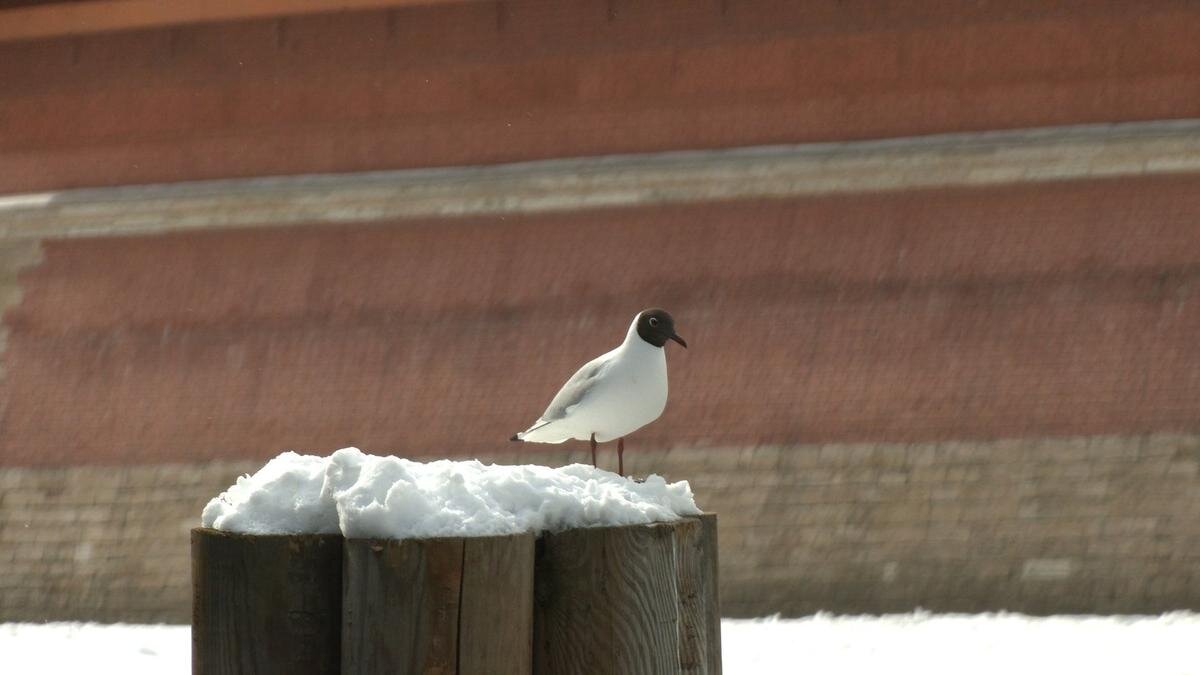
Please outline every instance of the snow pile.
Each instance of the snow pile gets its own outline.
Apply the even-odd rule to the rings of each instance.
[[[208,503],[202,513],[203,526],[227,531],[254,534],[333,533],[339,532],[337,515],[332,502],[322,491],[328,460],[321,457],[286,452],[269,461],[257,474],[240,476],[234,485]]]
[[[326,458],[284,452],[253,475],[240,477],[235,485],[208,503],[202,514],[202,525],[222,530],[253,534],[340,533],[349,538],[420,538],[444,536],[482,536],[551,531],[592,526],[642,524],[701,514],[687,481],[669,483],[655,474],[640,483],[580,463],[557,469],[534,465],[508,466],[445,460],[424,463],[393,457],[370,456],[355,448],[345,448]]]

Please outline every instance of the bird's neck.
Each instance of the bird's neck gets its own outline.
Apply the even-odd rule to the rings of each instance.
[[[623,351],[643,352],[647,353],[662,352],[664,348],[655,346],[645,341],[637,332],[637,321],[635,319],[619,349]]]

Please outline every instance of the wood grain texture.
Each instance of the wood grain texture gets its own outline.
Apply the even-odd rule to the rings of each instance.
[[[701,541],[702,525],[698,519],[690,519],[678,525],[676,529],[677,541],[676,560],[678,583],[679,617],[679,646],[680,668],[683,673],[707,674],[708,670],[706,665],[707,651],[705,647],[707,632],[703,599],[705,581],[702,571],[702,563],[697,550]]]
[[[717,539],[717,518],[715,514],[705,514],[697,518],[689,518],[676,525],[676,562],[677,566],[680,626],[679,635],[680,668],[683,673],[710,675],[721,674],[720,608],[718,590]]]
[[[534,673],[544,674],[580,672],[579,668],[590,667],[597,673],[611,673],[612,636],[606,625],[607,607],[605,596],[608,581],[602,570],[603,532],[596,530],[571,530],[556,534],[545,535],[539,539],[535,572],[534,655]]]
[[[406,673],[432,675],[454,675],[457,671],[458,629],[464,543],[461,537],[419,540],[347,540],[345,544],[343,587],[342,674],[363,675],[370,673]]]
[[[710,636],[719,640],[719,631],[709,631],[709,603],[698,600],[711,594],[702,576],[715,571],[715,548],[699,543],[706,539],[706,529],[701,521],[691,519],[674,523],[574,530],[545,536],[540,540],[535,577],[535,622],[534,673],[656,674],[686,672],[720,672],[707,667],[712,650],[706,645]],[[695,598],[684,605],[677,580],[681,569],[688,573]],[[680,650],[684,647],[691,650],[685,669]],[[680,542],[695,551],[680,556]],[[689,637],[681,637],[681,628],[691,627]],[[709,564],[701,556],[713,558]],[[680,619],[687,612],[691,619]]]
[[[464,549],[458,644],[458,675],[528,675],[532,668],[534,573],[535,538],[531,533],[504,537],[466,538]]]
[[[716,513],[707,513],[700,516],[703,528],[702,533],[702,545],[698,552],[702,559],[706,582],[704,586],[706,633],[707,663],[710,675],[722,675],[722,656],[720,586],[718,534],[718,518]]]
[[[342,540],[338,535],[241,535],[203,528],[192,529],[193,618],[192,629],[193,674],[198,675],[270,674],[284,672],[297,675],[338,674],[340,645]]]
[[[604,555],[605,573],[609,580],[607,595],[610,602],[610,617],[617,672],[646,675],[673,672],[678,669],[678,597],[675,559],[674,525],[657,525],[611,531],[605,538]]]

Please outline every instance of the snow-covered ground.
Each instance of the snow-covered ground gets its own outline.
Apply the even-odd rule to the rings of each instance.
[[[1020,615],[938,615],[917,613],[879,617],[816,616],[797,620],[726,620],[723,624],[724,671],[730,675],[759,675],[775,673],[822,674],[993,674],[1020,675],[1084,673],[1088,675],[1200,675],[1200,664],[1195,647],[1200,631],[1200,613],[1174,613],[1156,617],[1065,617],[1033,618]],[[4,673],[50,675],[81,672],[120,675],[183,675],[190,672],[190,634],[187,626],[154,626],[75,624],[0,624],[0,653]]]
[[[724,620],[722,630],[725,672],[734,675],[768,673],[868,674],[873,673],[937,675],[992,675],[1074,674],[1101,675],[1200,675],[1200,663],[1194,647],[1200,637],[1200,614],[1179,612],[1156,617],[1083,617],[1065,616],[1038,618],[1016,614],[942,615],[922,613],[868,617],[819,615],[797,620]]]
[[[45,624],[8,623],[0,625],[0,656],[3,672],[15,675],[56,675],[72,673],[95,673],[99,675],[182,675],[190,672],[190,626],[54,623]]]

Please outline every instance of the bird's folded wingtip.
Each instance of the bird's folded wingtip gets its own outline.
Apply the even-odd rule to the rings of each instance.
[[[518,434],[515,434],[508,440],[513,441],[519,441],[522,439],[520,439]]]

